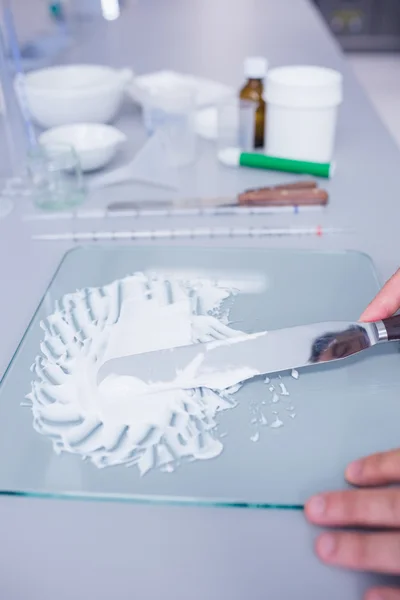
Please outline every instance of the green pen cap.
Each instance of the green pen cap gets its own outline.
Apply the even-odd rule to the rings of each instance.
[[[305,161],[301,161],[275,157],[265,155],[261,153],[250,153],[244,152],[240,154],[239,164],[246,167],[295,173],[312,175],[323,178],[329,178],[333,175],[334,169],[334,165],[331,163],[318,163]]]

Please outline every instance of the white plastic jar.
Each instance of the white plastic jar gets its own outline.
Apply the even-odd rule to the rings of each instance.
[[[288,159],[327,163],[332,161],[334,148],[338,111],[339,106],[343,99],[343,78],[339,72],[327,68],[311,66],[287,66],[270,70],[267,76],[266,87],[267,115],[266,144],[266,154]]]

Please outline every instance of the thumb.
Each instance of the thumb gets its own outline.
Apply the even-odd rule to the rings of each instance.
[[[395,314],[400,309],[400,270],[398,270],[385,285],[375,298],[369,305],[361,316],[360,321],[368,322],[371,321],[375,321],[387,318]]]

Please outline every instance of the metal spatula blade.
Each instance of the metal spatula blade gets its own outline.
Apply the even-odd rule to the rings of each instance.
[[[218,387],[217,383],[223,379],[223,388],[228,387],[231,373],[232,384],[249,379],[257,375],[273,373],[344,359],[369,348],[381,342],[400,339],[400,317],[374,323],[337,322],[314,324],[237,337],[227,340],[187,346],[112,359],[104,363],[100,368],[98,374],[98,384],[110,375],[130,375],[145,381],[172,383],[176,378],[178,373],[187,372],[187,387]]]

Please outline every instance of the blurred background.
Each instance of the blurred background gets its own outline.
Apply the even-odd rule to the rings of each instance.
[[[323,17],[345,51],[358,77],[366,89],[372,101],[397,142],[400,146],[400,0],[314,0]]]
[[[359,79],[365,88],[382,119],[400,146],[400,0],[309,0],[315,6],[345,52]],[[43,66],[40,59],[47,55],[63,51],[63,44],[67,44],[67,29],[65,25],[65,15],[80,13],[82,27],[86,16],[100,9],[105,20],[111,21],[116,18],[123,9],[124,0],[11,0],[17,26],[19,42],[23,52],[25,70],[31,64],[32,68]],[[128,0],[134,2],[139,0]]]
[[[346,53],[357,75],[385,123],[400,146],[400,0],[309,0],[314,3],[329,27]],[[74,4],[83,12],[90,12],[92,6],[100,4],[110,19],[114,18],[123,2],[116,0],[77,0],[13,0],[12,4],[18,26],[18,33],[21,44],[31,44],[35,37],[40,40],[47,27],[52,28],[68,5]]]
[[[400,51],[400,2],[396,0],[314,0],[332,30],[338,38],[344,49],[350,51]]]

